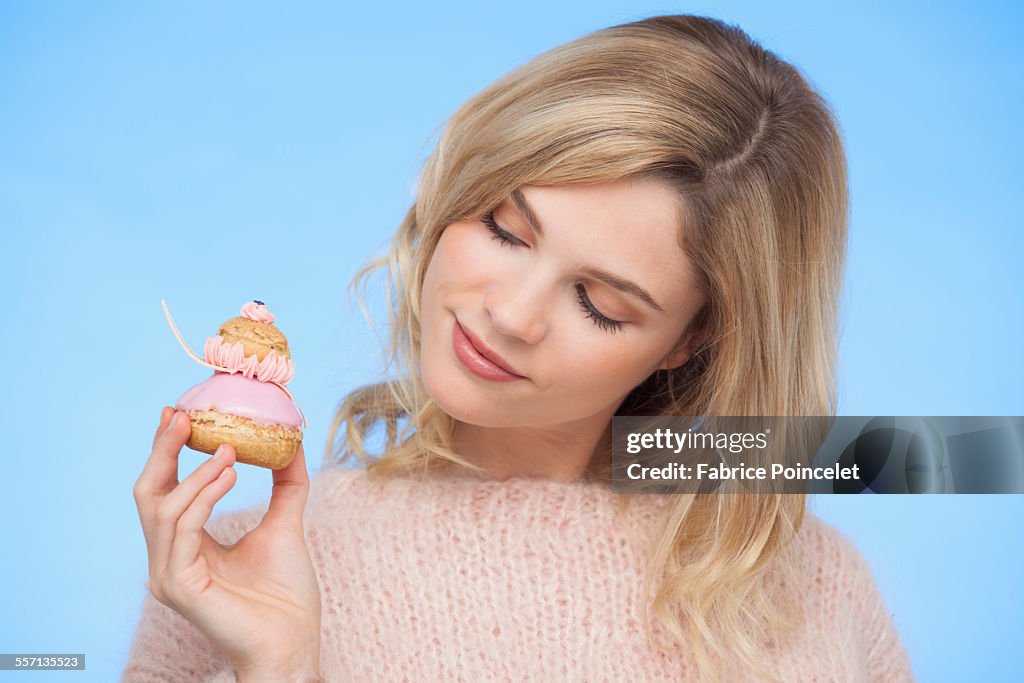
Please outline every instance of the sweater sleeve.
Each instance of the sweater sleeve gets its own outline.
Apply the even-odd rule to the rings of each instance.
[[[148,591],[141,605],[141,614],[121,679],[122,683],[152,682],[171,683],[235,683],[237,679],[230,663],[200,630],[176,611],[160,602]],[[209,521],[205,527],[214,539],[225,544],[233,543],[257,525],[262,515],[257,509],[250,509],[222,514]]]

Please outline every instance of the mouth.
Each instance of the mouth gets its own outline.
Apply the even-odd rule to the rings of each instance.
[[[456,319],[453,326],[452,337],[453,347],[456,355],[466,368],[479,377],[493,381],[514,381],[527,378],[519,373],[495,352],[487,347],[472,331],[466,330]]]

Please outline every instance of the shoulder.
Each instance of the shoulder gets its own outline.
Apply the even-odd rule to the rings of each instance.
[[[841,625],[846,630],[845,641],[862,660],[867,680],[890,681],[913,681],[914,677],[908,654],[903,645],[896,625],[895,614],[889,609],[873,570],[862,553],[846,535],[808,511],[795,548],[804,555],[797,559],[807,562],[814,576],[814,584],[811,590],[817,602],[816,608],[834,625]],[[835,627],[827,624],[822,630]]]
[[[328,503],[368,483],[368,473],[364,467],[335,465],[335,466],[324,467],[311,474],[309,502],[314,503]]]
[[[795,555],[796,565],[801,567],[801,573],[810,584],[809,588],[815,588],[829,592],[846,592],[855,587],[872,581],[871,570],[865,558],[851,539],[834,526],[808,510],[804,516],[803,522],[794,541],[786,551]]]
[[[805,513],[803,523],[798,533],[795,544],[802,553],[817,560],[817,563],[843,573],[860,571],[865,565],[864,558],[850,538],[809,510]]]
[[[867,604],[880,601],[881,597],[871,567],[864,556],[851,539],[834,526],[826,522],[808,510],[796,539],[787,552],[795,554],[793,565],[800,573],[803,592],[811,594],[806,596],[830,612],[837,611],[856,622],[865,617],[862,611]]]

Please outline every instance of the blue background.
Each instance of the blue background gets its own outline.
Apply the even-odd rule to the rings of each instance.
[[[4,395],[0,418],[7,454],[0,498],[3,561],[0,565],[0,649],[6,652],[86,652],[88,672],[37,674],[38,679],[115,680],[124,664],[147,580],[146,550],[131,491],[147,455],[160,409],[209,374],[183,354],[164,320],[159,301],[166,299],[186,340],[196,349],[247,299],[265,300],[292,341],[298,372],[291,386],[308,415],[307,459],[315,469],[336,403],[351,387],[374,378],[380,363],[374,336],[344,291],[357,266],[383,248],[411,201],[415,176],[444,118],[476,90],[542,51],[598,28],[661,13],[705,13],[734,23],[803,70],[835,107],[847,142],[853,210],[842,341],[842,413],[857,415],[1023,415],[1021,228],[1022,85],[1021,6],[1010,3],[857,3],[855,10],[804,2],[520,2],[502,5],[285,2],[3,3],[0,7],[0,234]],[[921,681],[1010,680],[1022,669],[1024,496],[822,496],[810,507],[853,539],[872,566]],[[269,497],[270,472],[240,466],[238,482],[214,513],[244,507]],[[204,456],[184,450],[181,477]],[[383,323],[383,298],[375,295],[370,305]]]

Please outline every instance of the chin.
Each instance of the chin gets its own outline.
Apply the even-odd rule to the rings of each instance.
[[[521,426],[523,421],[505,407],[491,399],[480,396],[474,387],[468,387],[456,378],[454,380],[450,377],[435,378],[424,368],[423,380],[427,393],[439,408],[454,419],[464,423],[484,427],[504,427]]]
[[[463,423],[484,427],[509,427],[517,424],[513,414],[490,401],[483,401],[476,399],[472,393],[459,391],[459,387],[447,382],[443,387],[436,389],[427,381],[426,388],[428,393],[438,407],[451,417]]]

